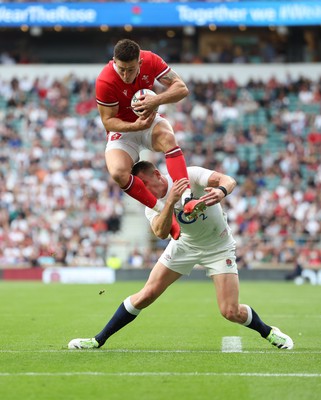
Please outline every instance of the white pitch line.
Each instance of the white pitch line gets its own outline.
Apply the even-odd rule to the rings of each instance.
[[[91,350],[70,350],[66,349],[30,350],[0,350],[0,354],[15,354],[36,353],[34,354],[43,353],[51,353],[86,354],[88,357],[88,354],[102,355],[106,356],[106,353],[144,353],[171,354],[175,354],[179,353],[186,354],[219,354],[223,352],[220,350],[149,350],[127,349],[104,349],[99,349]],[[275,355],[279,354],[283,356],[288,355],[315,354],[321,354],[321,350],[308,350],[304,351],[294,350],[280,350],[272,347],[267,350],[255,350],[251,351],[243,350],[240,354],[256,354]]]
[[[0,377],[19,377],[23,376],[30,377],[53,376],[51,377],[62,376],[100,376],[121,377],[125,376],[130,377],[160,376],[158,377],[169,376],[187,377],[210,376],[220,376],[220,377],[224,376],[228,377],[232,376],[243,377],[269,377],[273,378],[277,377],[281,378],[285,377],[312,378],[321,378],[321,373],[233,373],[204,372],[117,372],[113,373],[105,372],[94,372],[88,371],[86,372],[58,372],[54,373],[46,372],[28,372],[14,373],[0,372]]]
[[[242,352],[242,344],[241,337],[237,336],[226,336],[222,338],[222,352],[236,353]]]

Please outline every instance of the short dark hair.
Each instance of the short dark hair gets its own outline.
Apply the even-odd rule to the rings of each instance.
[[[152,163],[148,161],[138,161],[132,168],[132,173],[135,177],[136,176],[141,172],[146,173],[144,174],[149,174],[151,175],[156,169],[156,168],[153,163]]]
[[[119,41],[118,41],[114,48],[114,58],[119,60],[123,62],[127,62],[135,60],[138,60],[140,55],[140,46],[135,42],[129,39],[123,39]]]

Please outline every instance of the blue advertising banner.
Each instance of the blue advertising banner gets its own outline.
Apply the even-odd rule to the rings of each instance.
[[[262,1],[241,1],[243,2],[214,3],[200,2],[144,3],[125,3],[121,2],[91,3],[0,3],[0,27],[19,27],[23,25],[47,27],[58,25],[68,27],[92,27],[106,25],[111,27],[129,25],[141,27],[202,26],[213,24],[217,26],[260,26],[321,25],[321,1]]]

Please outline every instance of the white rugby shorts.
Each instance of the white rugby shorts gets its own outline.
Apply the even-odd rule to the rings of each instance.
[[[226,250],[222,249],[218,251],[217,246],[203,248],[197,247],[191,247],[185,243],[180,243],[179,241],[171,240],[159,259],[162,264],[168,268],[183,275],[190,275],[190,274],[195,265],[200,265],[205,268],[207,276],[230,273],[238,274],[235,251],[235,247],[226,248]]]
[[[153,151],[152,144],[152,133],[155,125],[165,119],[161,116],[157,114],[150,128],[141,131],[133,132],[109,132],[105,152],[114,149],[119,149],[123,150],[128,153],[131,157],[134,163],[139,162],[139,155],[141,150],[146,149]]]

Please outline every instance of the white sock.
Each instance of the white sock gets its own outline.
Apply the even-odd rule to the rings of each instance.
[[[181,202],[183,206],[185,203],[185,199],[187,198],[191,198],[191,190],[192,189],[188,188],[183,192],[181,199]]]
[[[241,325],[248,326],[252,321],[252,311],[250,307],[248,305],[244,304],[242,305],[245,307],[246,307],[248,314],[247,320]]]
[[[132,304],[130,300],[130,295],[129,297],[125,299],[123,303],[125,308],[130,314],[135,315],[137,316],[140,312],[141,310],[135,308]]]

